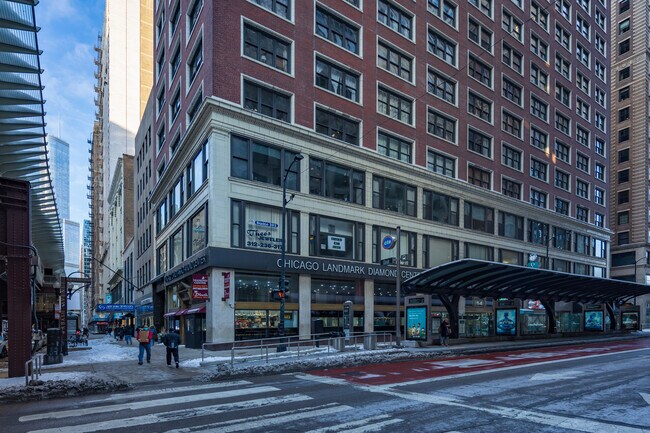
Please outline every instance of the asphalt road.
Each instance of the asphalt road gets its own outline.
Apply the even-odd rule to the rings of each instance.
[[[635,433],[650,432],[650,379],[647,370],[650,360],[650,341],[640,340],[538,349],[344,369],[327,370],[209,383],[192,382],[155,384],[127,393],[54,400],[0,406],[0,432],[89,432],[102,431],[145,432],[372,432],[451,432],[483,433],[552,432]]]

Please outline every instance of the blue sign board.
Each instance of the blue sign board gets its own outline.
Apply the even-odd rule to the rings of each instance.
[[[135,312],[135,306],[131,304],[98,304],[96,310],[100,312],[106,311],[110,312],[114,312],[118,311],[123,312]]]
[[[392,249],[395,245],[395,237],[391,236],[392,235],[388,235],[384,237],[382,241],[382,245],[384,249]]]
[[[427,332],[428,328],[427,321],[427,306],[420,306],[418,307],[407,307],[406,312],[406,340],[427,340]]]

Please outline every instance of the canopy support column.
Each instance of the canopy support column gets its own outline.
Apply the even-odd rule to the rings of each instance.
[[[542,299],[543,300],[539,300],[545,309],[547,315],[548,321],[548,334],[557,334],[556,320],[555,315],[554,302]]]
[[[458,308],[460,297],[459,295],[454,295],[450,298],[444,295],[439,294],[438,296],[441,301],[446,309],[449,315],[449,320],[451,327],[451,338],[457,338],[458,336],[459,323],[458,321],[459,317]]]
[[[612,302],[606,302],[605,305],[606,311],[610,318],[610,330],[614,330],[617,329],[617,325],[616,314],[615,314]]]

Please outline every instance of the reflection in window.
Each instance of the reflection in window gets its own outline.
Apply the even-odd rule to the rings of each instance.
[[[361,204],[365,204],[364,195],[365,175],[363,172],[314,158],[310,158],[310,194],[314,194],[343,201]]]
[[[416,216],[416,187],[389,179],[377,176],[373,176],[373,208],[382,209],[396,212],[412,216]]]

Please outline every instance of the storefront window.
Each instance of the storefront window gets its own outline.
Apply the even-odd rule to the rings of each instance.
[[[205,207],[190,219],[190,250],[188,255],[189,257],[207,246],[207,234],[206,213],[206,209]]]
[[[548,317],[545,310],[538,310],[520,309],[520,322],[521,326],[520,330],[522,335],[543,334],[547,332]]]
[[[424,267],[429,268],[444,264],[453,261],[458,260],[458,241],[454,240],[425,235],[423,239],[424,245],[423,255]]]
[[[315,215],[310,215],[310,255],[319,256],[325,256],[357,260],[363,260],[364,243],[363,239],[364,229],[364,224]]]
[[[395,283],[383,283],[375,282],[374,287],[374,305],[396,305],[396,288]]]
[[[395,237],[397,234],[395,229],[391,228],[377,226],[373,226],[373,262],[378,264],[381,260],[396,257],[397,252],[395,248],[389,250],[382,248],[382,240],[389,235]],[[400,238],[400,246],[401,264],[407,266],[415,267],[417,258],[416,249],[416,234],[402,230]]]
[[[235,339],[239,340],[265,338],[278,337],[279,310],[253,309],[249,310],[239,309],[235,311]],[[297,335],[298,325],[298,311],[285,310],[285,335]]]
[[[312,278],[311,286],[312,298],[312,304],[342,304],[346,301],[351,301],[356,305],[364,305],[364,287],[362,281],[341,281]]]
[[[263,275],[243,274],[237,273],[235,284],[235,302],[270,302],[270,291],[279,287],[279,275]],[[286,295],[285,302],[298,302],[299,296],[298,283],[297,278],[292,278],[287,275],[286,279],[289,283],[288,285],[289,291]]]
[[[282,248],[281,221],[281,209],[245,202],[232,200],[232,245],[236,247],[242,247],[261,250],[268,250],[280,252]],[[293,254],[299,254],[299,213],[287,210],[287,225],[286,252]]]
[[[170,249],[171,247],[170,256],[170,267],[173,267],[181,263],[183,259],[183,254],[182,231],[180,228],[177,232],[172,235],[170,242]]]
[[[167,258],[166,249],[166,244],[165,242],[162,246],[157,249],[157,255],[156,259],[157,269],[157,273],[158,275],[164,272],[166,272],[167,268],[167,261],[166,256]]]

